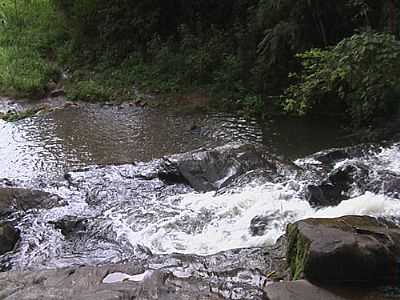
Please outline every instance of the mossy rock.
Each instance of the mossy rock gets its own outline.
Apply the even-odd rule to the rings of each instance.
[[[307,262],[308,254],[309,256],[309,251],[310,241],[301,235],[298,228],[296,224],[289,224],[287,228],[288,241],[289,243],[287,250],[287,260],[290,267],[291,275],[292,279],[296,280],[302,277],[304,271],[304,267]]]
[[[292,279],[296,280],[302,277],[314,282],[327,283],[334,283],[369,284],[376,285],[390,283],[397,281],[397,262],[400,257],[400,228],[392,223],[365,216],[347,216],[339,218],[323,219],[307,219],[288,225],[286,234],[288,239],[287,256],[287,262],[290,269]]]

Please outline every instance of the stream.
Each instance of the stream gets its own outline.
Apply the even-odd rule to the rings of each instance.
[[[340,130],[332,125],[311,121],[301,123],[297,120],[284,122],[278,120],[261,123],[256,120],[226,113],[190,113],[164,112],[154,109],[131,106],[103,106],[95,104],[82,104],[78,107],[68,107],[11,123],[0,121],[0,184],[39,190],[57,195],[66,201],[68,205],[11,214],[7,217],[9,221],[16,223],[21,232],[21,241],[17,251],[6,254],[2,259],[9,270],[35,270],[86,265],[99,265],[128,261],[144,255],[167,255],[177,253],[204,257],[236,249],[253,248],[274,244],[283,233],[288,223],[309,217],[335,217],[345,215],[368,215],[384,217],[396,221],[400,214],[397,190],[387,186],[387,176],[394,181],[400,179],[400,145],[392,144],[381,147],[367,147],[348,157],[334,157],[335,151],[312,154],[318,151],[348,144]],[[252,167],[235,177],[236,169],[229,166],[215,182],[216,189],[200,190],[185,182],[168,182],[159,175],[166,157],[199,149],[224,149],[240,144],[261,145],[283,165],[273,176]],[[351,181],[344,200],[336,205],[317,207],[307,200],[307,187],[311,184],[318,185],[323,178],[347,165],[355,166],[354,176],[363,176],[361,181]],[[64,234],[56,224],[70,222],[73,229]],[[0,109],[8,109],[13,103],[3,104]],[[328,164],[317,157],[330,158]]]

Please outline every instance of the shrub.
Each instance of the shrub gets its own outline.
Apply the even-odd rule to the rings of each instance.
[[[319,104],[326,105],[333,101],[346,108],[346,115],[352,120],[353,124],[357,126],[369,123],[378,117],[390,112],[398,102],[400,82],[400,42],[396,40],[394,36],[384,33],[364,32],[343,40],[334,47],[328,50],[314,49],[298,55],[302,62],[303,70],[298,74],[291,75],[297,81],[286,90],[284,106],[286,111],[304,114],[314,110]]]

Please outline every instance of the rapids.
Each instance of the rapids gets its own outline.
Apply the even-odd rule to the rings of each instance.
[[[306,170],[319,170],[322,164],[310,153],[340,143],[333,138],[330,144],[310,145],[307,153],[301,145],[295,154],[294,149],[309,137],[293,132],[292,146],[279,133],[281,129],[269,124],[262,126],[255,121],[228,114],[187,114],[167,113],[132,107],[101,107],[97,105],[83,105],[78,108],[68,108],[14,123],[0,122],[0,178],[4,178],[3,183],[42,190],[56,194],[67,200],[69,205],[48,210],[34,209],[23,214],[15,213],[8,218],[17,223],[22,235],[19,251],[8,254],[3,258],[12,270],[22,270],[119,262],[147,253],[163,254],[178,253],[208,255],[231,249],[272,245],[284,231],[288,223],[308,217],[334,217],[353,214],[386,217],[396,220],[400,214],[400,201],[378,189],[371,191],[354,186],[348,197],[337,206],[317,207],[310,205],[305,196],[306,186],[319,180],[312,176],[290,172],[281,176],[279,180],[271,180],[255,170],[245,173],[244,180],[217,191],[202,193],[183,183],[167,184],[155,175],[162,156],[190,151],[200,147],[212,148],[231,143],[264,143],[271,152],[281,150],[277,155],[292,159],[297,167]],[[360,163],[368,167],[371,179],[384,171],[400,177],[400,146],[393,144],[367,152],[360,156],[335,161],[329,172],[349,163]],[[81,223],[81,227],[65,237],[54,224],[68,218]],[[264,218],[263,231],[256,234],[251,230],[252,221],[258,217]]]

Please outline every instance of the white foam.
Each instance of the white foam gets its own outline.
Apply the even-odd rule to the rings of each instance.
[[[153,272],[148,270],[141,274],[131,275],[129,275],[125,273],[117,272],[109,274],[104,278],[102,282],[106,284],[110,284],[115,283],[126,281],[132,281],[139,282],[150,276]]]
[[[386,168],[386,169],[399,174],[400,172],[400,155],[399,146],[400,145],[396,144],[391,147],[387,148],[383,148],[381,152],[377,155],[377,159],[378,159],[380,164],[383,164]]]
[[[313,217],[338,217],[346,215],[364,215],[393,217],[400,218],[400,201],[381,194],[368,193],[352,193],[352,198],[341,202],[338,206],[319,209],[314,208],[298,194],[307,183],[289,180],[285,183],[279,184],[268,183],[263,185],[250,184],[241,191],[217,195],[213,192],[207,193],[190,193],[183,195],[171,197],[163,200],[163,204],[172,211],[167,216],[151,222],[146,226],[136,230],[134,224],[135,220],[130,220],[120,212],[110,213],[107,217],[111,218],[113,226],[119,238],[127,239],[132,245],[140,244],[146,246],[154,253],[169,253],[176,252],[206,255],[229,249],[273,244],[284,232],[287,224],[301,219]],[[372,170],[383,170],[400,173],[400,151],[396,145],[390,148],[383,149],[377,154],[371,154],[361,159],[353,159],[370,166]],[[262,236],[253,236],[250,230],[251,221],[257,216],[267,216],[266,229]],[[339,167],[352,161],[345,160],[335,166]]]
[[[284,231],[287,224],[302,219],[312,217],[337,217],[347,215],[400,216],[400,201],[381,195],[369,193],[344,201],[337,206],[320,209],[312,208],[309,203],[297,197],[296,191],[290,189],[290,185],[268,184],[263,186],[247,188],[240,193],[219,195],[215,196],[213,192],[202,194],[192,193],[184,195],[177,207],[180,213],[173,217],[162,219],[140,231],[134,232],[122,217],[114,225],[120,236],[124,236],[134,245],[139,243],[149,248],[156,253],[169,253],[176,252],[206,255],[229,249],[273,244]],[[265,235],[253,237],[249,229],[251,221],[255,216],[269,215],[269,221]]]

